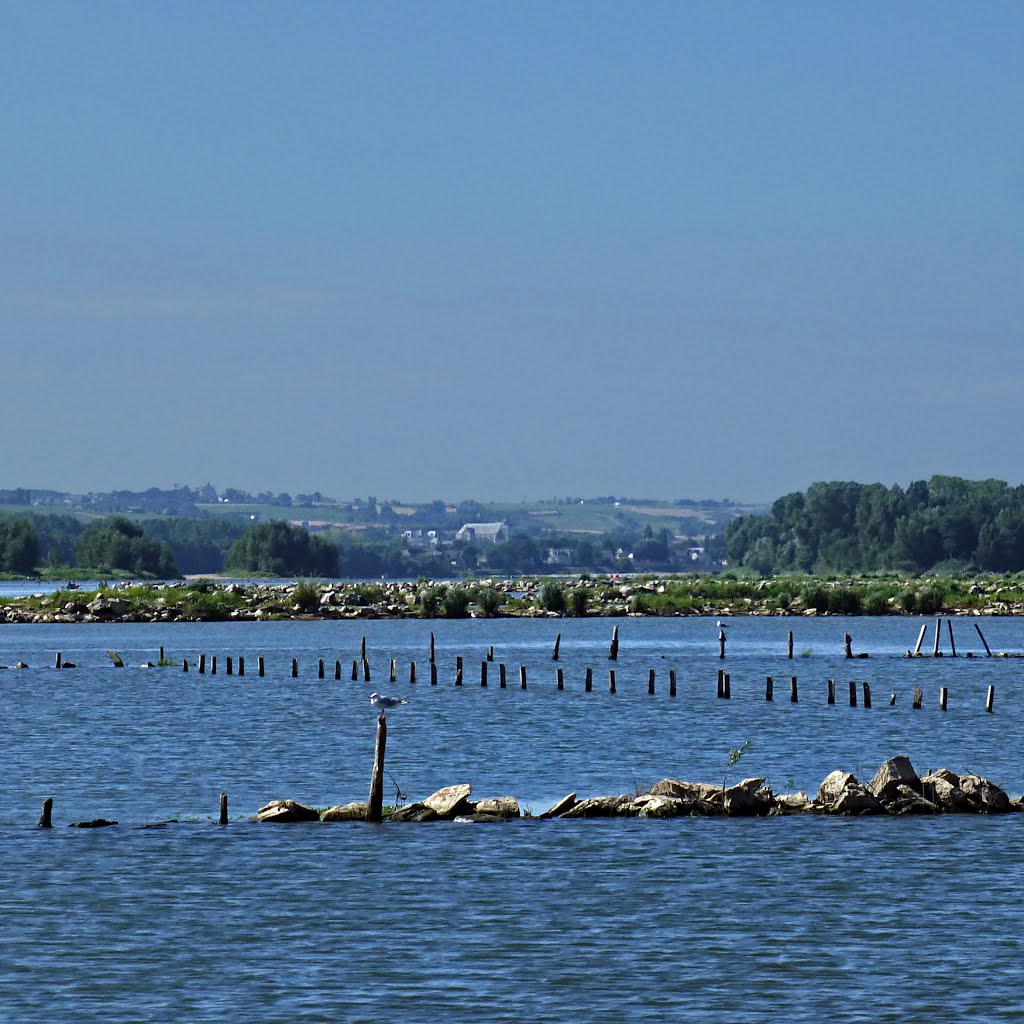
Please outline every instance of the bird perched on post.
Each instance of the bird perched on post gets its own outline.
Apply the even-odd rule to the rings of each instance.
[[[394,708],[408,703],[407,699],[389,696],[384,696],[375,692],[369,695],[369,700],[372,706],[381,711]]]

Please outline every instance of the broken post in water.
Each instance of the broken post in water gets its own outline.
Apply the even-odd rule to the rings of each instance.
[[[219,802],[219,824],[223,826],[228,824],[228,796],[226,792],[221,792]]]
[[[985,707],[986,713],[992,713],[994,700],[994,685],[989,685],[987,688]]]
[[[499,664],[499,688],[507,688],[506,670],[506,666],[503,662]]]
[[[947,687],[943,686],[940,690],[939,702],[940,710],[944,712],[947,711],[948,699],[948,692]]]
[[[615,670],[610,668],[609,673],[609,693],[616,694],[616,683]]]
[[[941,634],[941,617],[937,617],[935,623],[935,629],[933,649],[933,657],[939,657],[939,649]]]
[[[592,667],[587,667],[585,674],[585,692],[592,692],[593,675],[593,671]]]
[[[947,618],[946,621],[951,652],[952,657],[956,658],[957,654],[955,642],[953,634],[952,618]]]
[[[520,688],[524,690],[527,689],[527,675],[526,666],[521,664],[519,667]]]
[[[863,706],[868,709],[872,708],[870,684],[866,681],[862,683]]]
[[[480,686],[486,688],[488,685],[488,663],[486,659],[481,661],[481,665]]]
[[[369,797],[367,806],[366,821],[372,823],[381,823],[382,819],[384,766],[387,728],[385,715],[383,713],[378,717],[374,757]]]
[[[920,651],[927,629],[927,624],[923,623],[921,626],[917,641],[913,651],[913,656],[916,657],[920,655]]]
[[[430,633],[429,650],[429,660],[432,664],[435,660],[435,637],[433,632]]]
[[[827,681],[827,705],[833,705],[836,703],[835,688],[835,683],[834,679],[830,678]]]
[[[564,675],[563,668],[558,667],[556,671],[556,685],[558,690],[560,691],[564,690]]]
[[[718,638],[719,648],[719,658],[724,659],[726,655],[726,635],[724,630],[720,630]]]
[[[652,668],[649,670],[648,691],[648,695],[655,695],[655,682],[656,670]]]
[[[921,710],[923,703],[923,693],[920,686],[915,686],[913,693],[912,706],[912,710]]]
[[[612,637],[608,657],[609,660],[617,660],[619,645],[619,628],[617,624],[613,628]]]
[[[857,707],[857,693],[856,682],[851,680],[849,683],[849,703],[850,707]]]
[[[670,669],[669,674],[669,695],[671,698],[675,698],[677,694],[677,690],[676,669]]]
[[[245,663],[244,656],[238,656],[238,675],[244,678],[245,672]]]
[[[790,697],[791,703],[798,703],[798,695],[797,676],[790,677]]]
[[[259,677],[264,677],[265,673],[265,663],[264,656],[258,656],[257,661],[257,671]]]
[[[773,702],[774,696],[774,680],[772,676],[766,676],[765,698],[767,702]]]
[[[559,657],[559,651],[561,638],[561,634],[559,632],[556,636],[552,656],[552,660],[558,661]]]
[[[845,656],[848,660],[853,658],[852,645],[852,636],[848,631],[844,636]]]
[[[297,659],[293,657],[291,665],[291,678],[298,678],[298,670],[299,668]]]
[[[981,630],[979,625],[975,622],[975,629],[976,629],[985,649],[987,657],[991,657],[992,653],[986,640]]]
[[[38,823],[38,827],[44,829],[52,828],[52,822],[51,818],[52,814],[53,798],[46,798],[42,806],[41,815]]]
[[[794,655],[794,635],[792,630],[789,630],[787,640],[787,658],[792,660]]]

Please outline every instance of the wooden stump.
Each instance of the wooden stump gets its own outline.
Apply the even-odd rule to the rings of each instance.
[[[47,829],[52,828],[52,814],[53,798],[46,798],[43,803],[40,818],[38,824],[39,828]]]
[[[221,792],[219,804],[219,824],[223,826],[228,824],[228,796],[226,792]]]
[[[773,702],[774,696],[774,680],[772,676],[768,676],[766,679],[765,698],[767,702]]]
[[[609,692],[613,694],[616,693],[616,685],[615,670],[610,668],[609,673]]]
[[[367,822],[379,824],[382,820],[383,792],[383,780],[387,730],[385,714],[381,714],[378,718],[374,756],[366,818]]]

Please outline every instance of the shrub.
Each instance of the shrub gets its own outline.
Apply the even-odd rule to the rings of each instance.
[[[917,596],[914,590],[910,589],[905,589],[899,596],[898,602],[903,611],[909,614],[914,613],[917,608]]]
[[[834,614],[853,615],[860,614],[863,606],[859,592],[851,587],[838,587],[830,591],[828,595],[828,611]]]
[[[568,599],[568,607],[571,614],[576,617],[585,617],[587,613],[589,599],[589,595],[586,589],[582,587],[576,587],[569,592]]]
[[[802,592],[802,597],[805,607],[810,608],[814,608],[817,612],[823,613],[829,610],[829,593],[826,588],[818,584],[812,584],[805,587]]]
[[[564,613],[566,609],[565,591],[561,584],[551,581],[547,581],[541,587],[538,594],[538,603],[540,607],[549,612]]]
[[[319,607],[320,597],[320,588],[314,583],[310,581],[301,581],[295,585],[292,594],[293,601],[303,611],[311,611]]]
[[[942,611],[945,600],[945,593],[943,589],[934,585],[923,587],[917,594],[916,599],[917,611],[923,615],[934,615]]]
[[[496,615],[504,599],[502,594],[497,590],[491,587],[483,587],[478,589],[475,596],[477,605],[484,616],[489,617]]]
[[[419,597],[419,603],[421,616],[425,618],[433,618],[437,616],[439,611],[441,601],[446,591],[446,587],[429,587],[420,592]]]
[[[876,589],[869,591],[864,601],[864,610],[867,615],[879,616],[888,614],[890,609],[887,592],[883,590]]]
[[[455,619],[468,617],[468,610],[471,599],[471,592],[465,588],[452,586],[446,590],[441,600],[442,611],[445,618]]]

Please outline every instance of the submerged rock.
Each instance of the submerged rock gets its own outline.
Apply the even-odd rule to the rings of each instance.
[[[449,818],[470,810],[468,799],[472,791],[472,786],[468,784],[458,784],[440,789],[427,798],[422,802],[441,818]]]
[[[822,782],[813,804],[813,809],[819,812],[844,815],[883,814],[885,810],[881,802],[849,772],[839,770],[831,772]]]
[[[320,820],[326,822],[357,821],[365,821],[368,807],[367,802],[353,802],[342,805],[337,805],[329,808],[320,816]]]
[[[574,792],[568,794],[539,816],[542,819],[557,817],[563,814],[575,805],[577,794]]]
[[[257,818],[260,822],[281,823],[288,823],[320,820],[320,813],[315,809],[292,800],[286,799],[272,801],[257,811]]]

